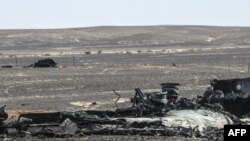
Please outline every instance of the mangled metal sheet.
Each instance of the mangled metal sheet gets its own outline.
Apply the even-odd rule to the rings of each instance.
[[[133,118],[119,118],[119,120],[127,121],[126,122],[127,126],[129,127],[136,123],[137,124],[146,124],[144,123],[150,124],[154,124],[159,123],[167,127],[182,127],[189,128],[193,129],[196,128],[200,131],[213,127],[213,128],[217,128],[219,129],[224,128],[224,125],[231,124],[235,123],[228,117],[227,116],[220,113],[209,110],[204,110],[200,109],[202,110],[176,110],[168,112],[165,117],[157,117],[149,118],[151,117]]]

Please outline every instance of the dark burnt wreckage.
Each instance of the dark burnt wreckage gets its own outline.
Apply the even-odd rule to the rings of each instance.
[[[34,63],[27,66],[25,66],[23,67],[28,67],[41,68],[56,67],[57,67],[57,64],[53,59],[49,58],[44,58],[46,59],[42,59],[35,62]]]
[[[209,87],[202,97],[200,102],[202,105],[207,104],[217,104],[221,105],[224,110],[229,112],[239,117],[243,115],[249,114],[250,108],[250,78],[245,78],[243,79],[239,79],[219,80],[215,79],[210,82],[211,83],[211,87]]]
[[[184,98],[179,96],[179,83],[167,83],[161,84],[162,90],[158,92],[147,93],[143,93],[139,88],[135,89],[134,97],[131,100],[131,106],[127,108],[119,108],[116,102],[118,101],[121,96],[120,94],[114,91],[114,92],[118,97],[115,103],[117,109],[113,111],[100,111],[96,110],[74,111],[68,111],[41,113],[21,113],[14,121],[4,110],[5,106],[0,109],[0,135],[3,137],[24,136],[41,137],[39,138],[50,137],[78,137],[97,134],[100,135],[148,135],[153,136],[155,135],[203,138],[211,140],[223,140],[223,127],[227,124],[245,124],[249,122],[248,118],[249,116],[249,95],[250,91],[249,86],[249,78],[244,79],[216,80],[211,80],[211,85],[203,95],[193,99]]]

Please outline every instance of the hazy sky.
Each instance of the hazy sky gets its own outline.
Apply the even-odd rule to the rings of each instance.
[[[0,0],[0,29],[19,28],[54,28],[79,27],[109,25],[212,25],[235,26],[250,26],[250,0]]]

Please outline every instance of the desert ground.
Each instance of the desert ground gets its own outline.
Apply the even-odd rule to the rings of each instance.
[[[180,89],[180,96],[192,98],[203,94],[212,79],[224,79],[249,77],[250,57],[250,28],[230,27],[201,27],[162,26],[158,27],[101,27],[81,29],[35,30],[6,30],[0,31],[0,66],[9,65],[13,65],[13,68],[0,68],[0,105],[6,105],[7,112],[24,111],[49,111],[78,110],[94,109],[103,110],[112,110],[116,108],[114,102],[117,97],[113,92],[114,89],[123,96],[118,102],[118,107],[123,107],[130,106],[130,99],[133,95],[133,90],[140,87],[143,92],[160,91],[161,89],[160,84],[166,82],[176,82],[181,84]],[[58,64],[58,68],[22,68],[42,58],[53,58]],[[149,136],[140,140],[151,140]],[[105,140],[111,140],[101,136]],[[87,140],[93,140],[89,136]]]
[[[34,57],[26,56],[17,56],[17,66],[15,66],[15,58],[11,56],[1,58],[1,65],[12,64],[14,68],[2,68],[0,75],[1,80],[0,91],[1,95],[0,99],[1,105],[7,105],[7,109],[12,110],[60,110],[93,109],[102,109],[104,110],[116,108],[114,102],[117,97],[112,91],[115,90],[121,94],[122,98],[119,102],[120,107],[129,106],[130,101],[129,98],[133,96],[133,90],[140,87],[143,92],[160,91],[160,84],[166,82],[176,82],[181,84],[180,89],[181,96],[188,97],[195,97],[202,94],[209,85],[209,81],[213,79],[225,79],[243,77],[248,77],[249,73],[248,70],[250,55],[250,51],[248,47],[224,49],[212,49],[208,51],[188,51],[169,53],[128,53],[120,54],[116,53],[112,54],[83,54],[52,56],[38,56]],[[22,66],[28,65],[40,59],[48,57],[52,58],[59,64],[58,68],[22,68]],[[73,61],[73,55],[75,59],[75,64]],[[96,104],[91,103],[96,102]]]

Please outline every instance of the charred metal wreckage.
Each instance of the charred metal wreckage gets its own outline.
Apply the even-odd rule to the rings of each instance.
[[[32,67],[36,68],[40,67],[38,68],[51,67],[57,67],[57,64],[53,59],[49,58],[45,58],[47,59],[43,59],[36,61],[38,62],[34,62],[34,63],[27,66],[23,66],[26,67]]]
[[[114,111],[72,111],[45,113],[24,113],[19,115],[18,119],[12,119],[4,110],[5,106],[0,109],[0,135],[3,137],[10,137],[17,136],[21,137],[25,136],[40,137],[78,137],[95,134],[102,135],[133,135],[137,134],[142,135],[149,135],[176,136],[202,138],[213,140],[219,140],[223,139],[223,128],[225,124],[247,124],[249,112],[250,78],[244,79],[220,80],[212,80],[211,85],[203,95],[193,99],[179,98],[179,94],[178,83],[167,83],[161,84],[162,88],[162,92],[147,93],[143,93],[140,89],[136,88],[134,96],[131,100],[132,106],[127,108],[119,108],[116,102],[117,109]],[[121,96],[114,91],[114,92],[118,97],[117,102]]]
[[[44,58],[46,59],[42,59],[35,62],[29,65],[23,66],[23,68],[31,68],[29,67],[38,68],[52,68],[57,67],[57,63],[52,59],[50,58]],[[13,66],[11,65],[3,65],[5,66],[1,66],[1,68],[13,68]]]

